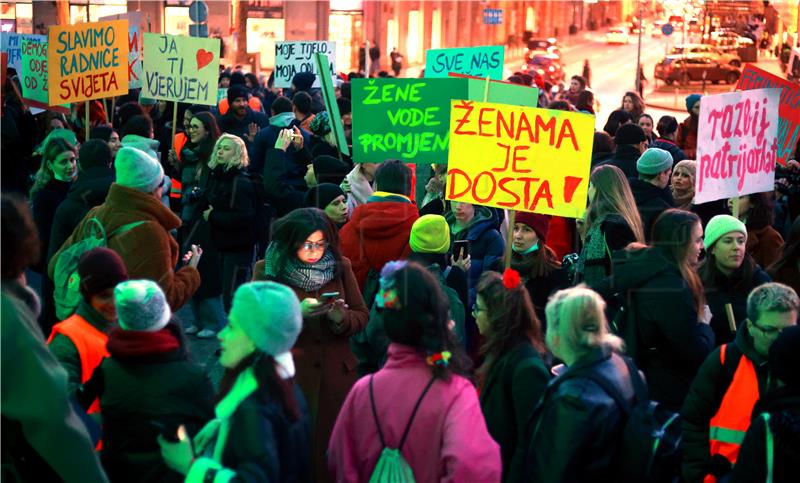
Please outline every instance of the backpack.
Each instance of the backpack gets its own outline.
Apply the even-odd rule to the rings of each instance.
[[[387,447],[378,419],[373,390],[373,383],[374,375],[371,374],[369,384],[370,400],[373,417],[376,425],[380,441],[383,448],[379,458],[369,480],[369,483],[415,483],[413,471],[401,454],[401,451],[408,434],[416,413],[420,406],[423,399],[435,380],[435,376],[432,376],[416,403],[414,407],[409,420],[405,428],[398,447],[395,449]]]
[[[73,314],[81,299],[80,288],[80,278],[78,274],[78,262],[83,254],[95,248],[102,247],[107,247],[110,238],[124,233],[146,222],[142,221],[134,222],[123,225],[107,235],[103,226],[96,217],[92,217],[85,226],[86,234],[84,238],[68,247],[59,254],[55,264],[54,273],[54,281],[55,289],[54,296],[56,315],[59,320],[63,320]]]

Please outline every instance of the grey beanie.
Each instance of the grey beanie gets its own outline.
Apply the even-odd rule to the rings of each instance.
[[[302,328],[302,318],[299,300],[293,291],[287,286],[271,281],[246,283],[239,287],[235,293],[229,316],[229,320],[242,329],[258,349],[274,357],[289,351],[293,347]]]
[[[119,284],[114,288],[114,293],[119,326],[125,330],[153,332],[163,329],[171,319],[171,310],[160,287],[155,282],[148,280],[130,280]]]
[[[116,155],[115,162],[116,180],[117,184],[143,192],[149,193],[156,189],[162,182],[164,177],[164,170],[160,163],[146,152],[136,148],[127,146],[121,148]]]
[[[649,148],[641,155],[636,164],[636,168],[639,173],[647,175],[654,175],[662,172],[673,166],[673,159],[671,154],[665,150],[657,148]]]

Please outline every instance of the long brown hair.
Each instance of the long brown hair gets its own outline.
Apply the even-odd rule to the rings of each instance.
[[[225,370],[220,383],[217,398],[217,404],[230,392],[239,376],[243,372],[249,367],[253,367],[253,373],[258,385],[256,394],[262,402],[269,402],[272,398],[281,405],[291,421],[297,421],[302,416],[298,402],[295,396],[294,387],[296,383],[294,378],[282,379],[277,372],[277,364],[273,357],[258,350],[242,360],[235,368]]]
[[[477,287],[477,295],[482,298],[486,305],[485,309],[489,320],[489,330],[480,352],[485,356],[484,363],[479,367],[477,373],[480,384],[484,383],[493,364],[501,355],[513,347],[522,342],[530,343],[541,355],[545,352],[541,324],[536,315],[529,295],[525,287],[521,282],[517,287],[509,289],[504,285],[502,276],[496,272],[486,272],[481,275]]]
[[[676,209],[667,209],[658,217],[653,226],[653,244],[662,249],[667,258],[677,266],[693,295],[698,314],[702,314],[705,303],[704,287],[692,261],[688,260],[687,254],[690,244],[694,242],[691,238],[692,229],[702,221],[695,213]]]
[[[644,243],[644,235],[643,224],[627,180],[622,170],[612,165],[602,165],[595,168],[590,175],[590,182],[596,191],[594,198],[590,202],[586,219],[586,226],[587,230],[606,215],[616,213],[623,217],[633,233],[637,242]]]
[[[51,181],[55,178],[52,167],[47,165],[54,161],[57,156],[67,151],[72,151],[77,157],[77,151],[75,146],[65,139],[56,137],[49,140],[46,145],[43,152],[40,167],[35,176],[35,180],[30,192],[31,197]]]

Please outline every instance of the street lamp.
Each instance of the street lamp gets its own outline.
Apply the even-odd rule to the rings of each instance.
[[[642,82],[641,75],[642,71],[641,62],[641,49],[642,41],[643,19],[643,1],[639,0],[638,31],[637,61],[636,78],[635,86],[638,93],[642,96],[643,92],[641,82]]]

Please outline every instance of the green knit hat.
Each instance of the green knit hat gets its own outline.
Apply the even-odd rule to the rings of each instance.
[[[735,217],[728,215],[716,215],[708,223],[705,230],[704,241],[704,245],[707,251],[720,238],[730,232],[740,232],[747,238],[747,230],[745,224]]]
[[[431,253],[444,254],[449,250],[450,244],[450,229],[444,217],[440,215],[429,214],[421,217],[415,221],[411,228],[410,237],[410,246],[413,252],[420,253]]]

